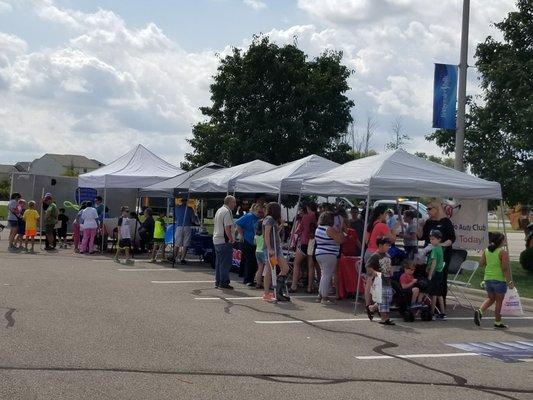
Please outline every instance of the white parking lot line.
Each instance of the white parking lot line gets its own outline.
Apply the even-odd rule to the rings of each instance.
[[[158,284],[174,284],[193,283],[213,283],[216,281],[212,280],[183,280],[181,281],[151,281],[151,283]]]
[[[119,268],[118,271],[132,271],[136,272],[141,271],[176,271],[175,269],[169,268]]]
[[[390,356],[386,355],[370,356],[355,356],[356,359],[361,360],[373,360],[394,359],[400,358],[403,359],[428,358],[443,358],[454,357],[475,356],[479,356],[480,354],[469,352],[463,353],[445,353],[415,354],[400,355]]]
[[[261,297],[256,297],[248,296],[246,297],[195,297],[194,300],[260,300],[263,298]],[[298,295],[294,296],[291,296],[291,298],[316,298],[316,296],[310,295]]]
[[[345,319],[332,319],[310,320],[305,321],[293,320],[262,320],[254,321],[254,323],[261,324],[284,324],[307,323],[317,323],[340,322],[357,322],[364,321],[371,322],[366,318],[347,318]],[[446,320],[474,320],[470,317],[451,317]],[[506,317],[507,320],[514,319],[533,319],[533,317]]]

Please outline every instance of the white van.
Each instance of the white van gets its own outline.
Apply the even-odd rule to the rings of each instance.
[[[401,213],[407,210],[411,210],[417,212],[417,218],[428,219],[428,213],[426,205],[422,203],[414,201],[408,200],[401,200],[397,202],[394,200],[376,200],[373,205],[374,208],[380,205],[384,205],[388,209],[392,209],[397,215],[397,203]],[[418,206],[418,212],[416,211]]]

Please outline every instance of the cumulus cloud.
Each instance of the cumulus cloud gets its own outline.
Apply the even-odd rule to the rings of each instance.
[[[263,1],[257,0],[244,0],[244,4],[254,9],[254,10],[258,10],[263,9],[267,7],[265,3]]]
[[[0,134],[5,141],[4,152],[19,145],[21,137],[36,137],[28,149],[31,153],[50,151],[90,152],[93,156],[105,160],[113,159],[119,152],[140,141],[154,148],[159,147],[164,155],[171,157],[176,162],[180,161],[187,146],[185,140],[193,124],[202,118],[198,108],[209,101],[209,84],[218,64],[218,56],[213,52],[186,52],[170,39],[152,22],[141,29],[130,29],[120,17],[112,12],[104,10],[88,13],[59,8],[52,1],[38,1],[35,11],[43,19],[62,25],[72,32],[70,39],[60,46],[29,52],[26,42],[16,36],[0,34],[0,112],[8,117],[0,121]]]

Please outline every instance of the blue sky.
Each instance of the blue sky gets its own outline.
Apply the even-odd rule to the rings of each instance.
[[[197,108],[209,103],[209,84],[218,64],[217,54],[226,54],[231,46],[246,47],[253,34],[264,33],[279,44],[290,43],[297,35],[299,46],[312,57],[327,49],[343,50],[345,64],[356,71],[349,81],[351,89],[347,95],[357,103],[352,113],[356,121],[356,131],[361,134],[369,116],[376,124],[372,146],[380,152],[389,140],[393,121],[400,119],[405,132],[412,137],[406,150],[439,154],[440,150],[422,137],[431,131],[431,99],[433,68],[435,62],[458,63],[462,1],[429,2],[425,0],[154,0],[150,1],[46,0],[0,0],[0,138],[4,144],[0,149],[0,163],[30,160],[47,152],[82,154],[108,162],[138,143],[142,143],[171,162],[179,163],[189,148],[185,140],[190,134],[192,125],[203,118]],[[514,7],[514,0],[472,0],[470,64],[474,63],[474,47],[489,34],[497,34],[490,24],[504,18]],[[473,95],[480,93],[474,69],[470,69],[468,92]]]

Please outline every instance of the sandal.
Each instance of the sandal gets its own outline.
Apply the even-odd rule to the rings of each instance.
[[[379,323],[383,325],[393,326],[397,325],[394,322],[389,319],[385,320],[387,321],[380,321]]]
[[[370,321],[373,321],[374,315],[374,313],[370,310],[370,306],[366,305],[368,306],[365,306],[366,312],[368,317]]]

